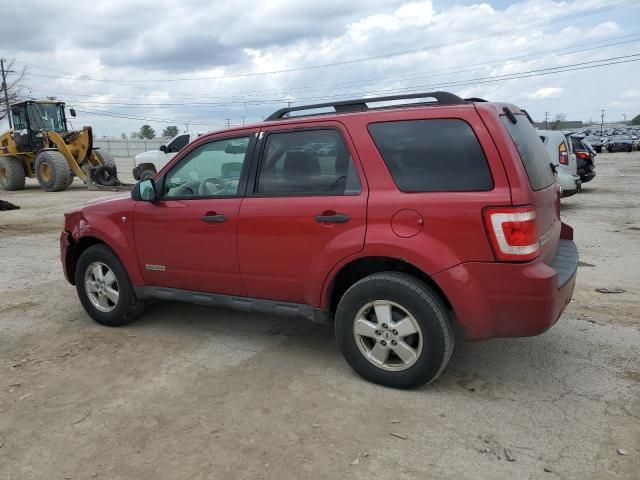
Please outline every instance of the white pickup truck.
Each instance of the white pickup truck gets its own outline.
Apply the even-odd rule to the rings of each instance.
[[[152,177],[184,147],[206,132],[187,132],[178,134],[165,145],[161,145],[159,150],[148,151],[138,154],[134,158],[134,162],[133,175],[136,180],[143,180]]]

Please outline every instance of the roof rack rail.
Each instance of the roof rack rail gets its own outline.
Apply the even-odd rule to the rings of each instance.
[[[350,112],[365,111],[369,109],[367,103],[426,98],[435,98],[438,104],[452,105],[465,103],[465,100],[452,93],[441,91],[431,92],[399,95],[365,98],[334,102],[323,103],[290,107],[280,109],[268,116],[265,121],[272,121],[281,119],[286,115],[292,112],[325,108],[334,108],[336,113],[345,113]],[[405,107],[416,106],[415,102],[403,105],[394,105],[394,107],[402,106]]]

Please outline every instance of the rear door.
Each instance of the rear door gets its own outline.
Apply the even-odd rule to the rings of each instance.
[[[364,244],[366,225],[367,188],[355,149],[344,126],[336,121],[298,125],[277,126],[264,128],[260,133],[261,139],[257,148],[260,153],[250,178],[246,196],[240,208],[238,235],[238,246],[240,269],[248,296],[315,305],[319,305],[319,297],[327,272],[342,259],[361,250]]]

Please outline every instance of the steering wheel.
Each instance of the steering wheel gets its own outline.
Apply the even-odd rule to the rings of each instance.
[[[203,196],[218,195],[225,192],[227,188],[227,184],[222,179],[215,177],[210,177],[203,179],[199,186],[199,195]],[[206,184],[212,184],[215,188],[215,190],[210,189]]]
[[[170,196],[177,197],[186,197],[195,196],[197,190],[199,186],[199,182],[195,181],[190,181],[176,188],[172,191]]]

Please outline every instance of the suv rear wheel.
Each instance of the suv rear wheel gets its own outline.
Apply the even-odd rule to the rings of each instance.
[[[111,249],[105,245],[98,244],[87,248],[80,256],[77,263],[75,273],[75,282],[78,295],[85,310],[96,322],[109,326],[117,326],[130,323],[141,315],[145,306],[144,302],[137,298],[125,269],[119,259]]]
[[[424,283],[412,276],[394,272],[383,272],[366,277],[351,286],[340,300],[336,314],[335,332],[340,348],[347,361],[356,372],[369,381],[396,388],[413,388],[433,381],[442,373],[449,361],[454,348],[455,339],[447,309],[438,295]]]

